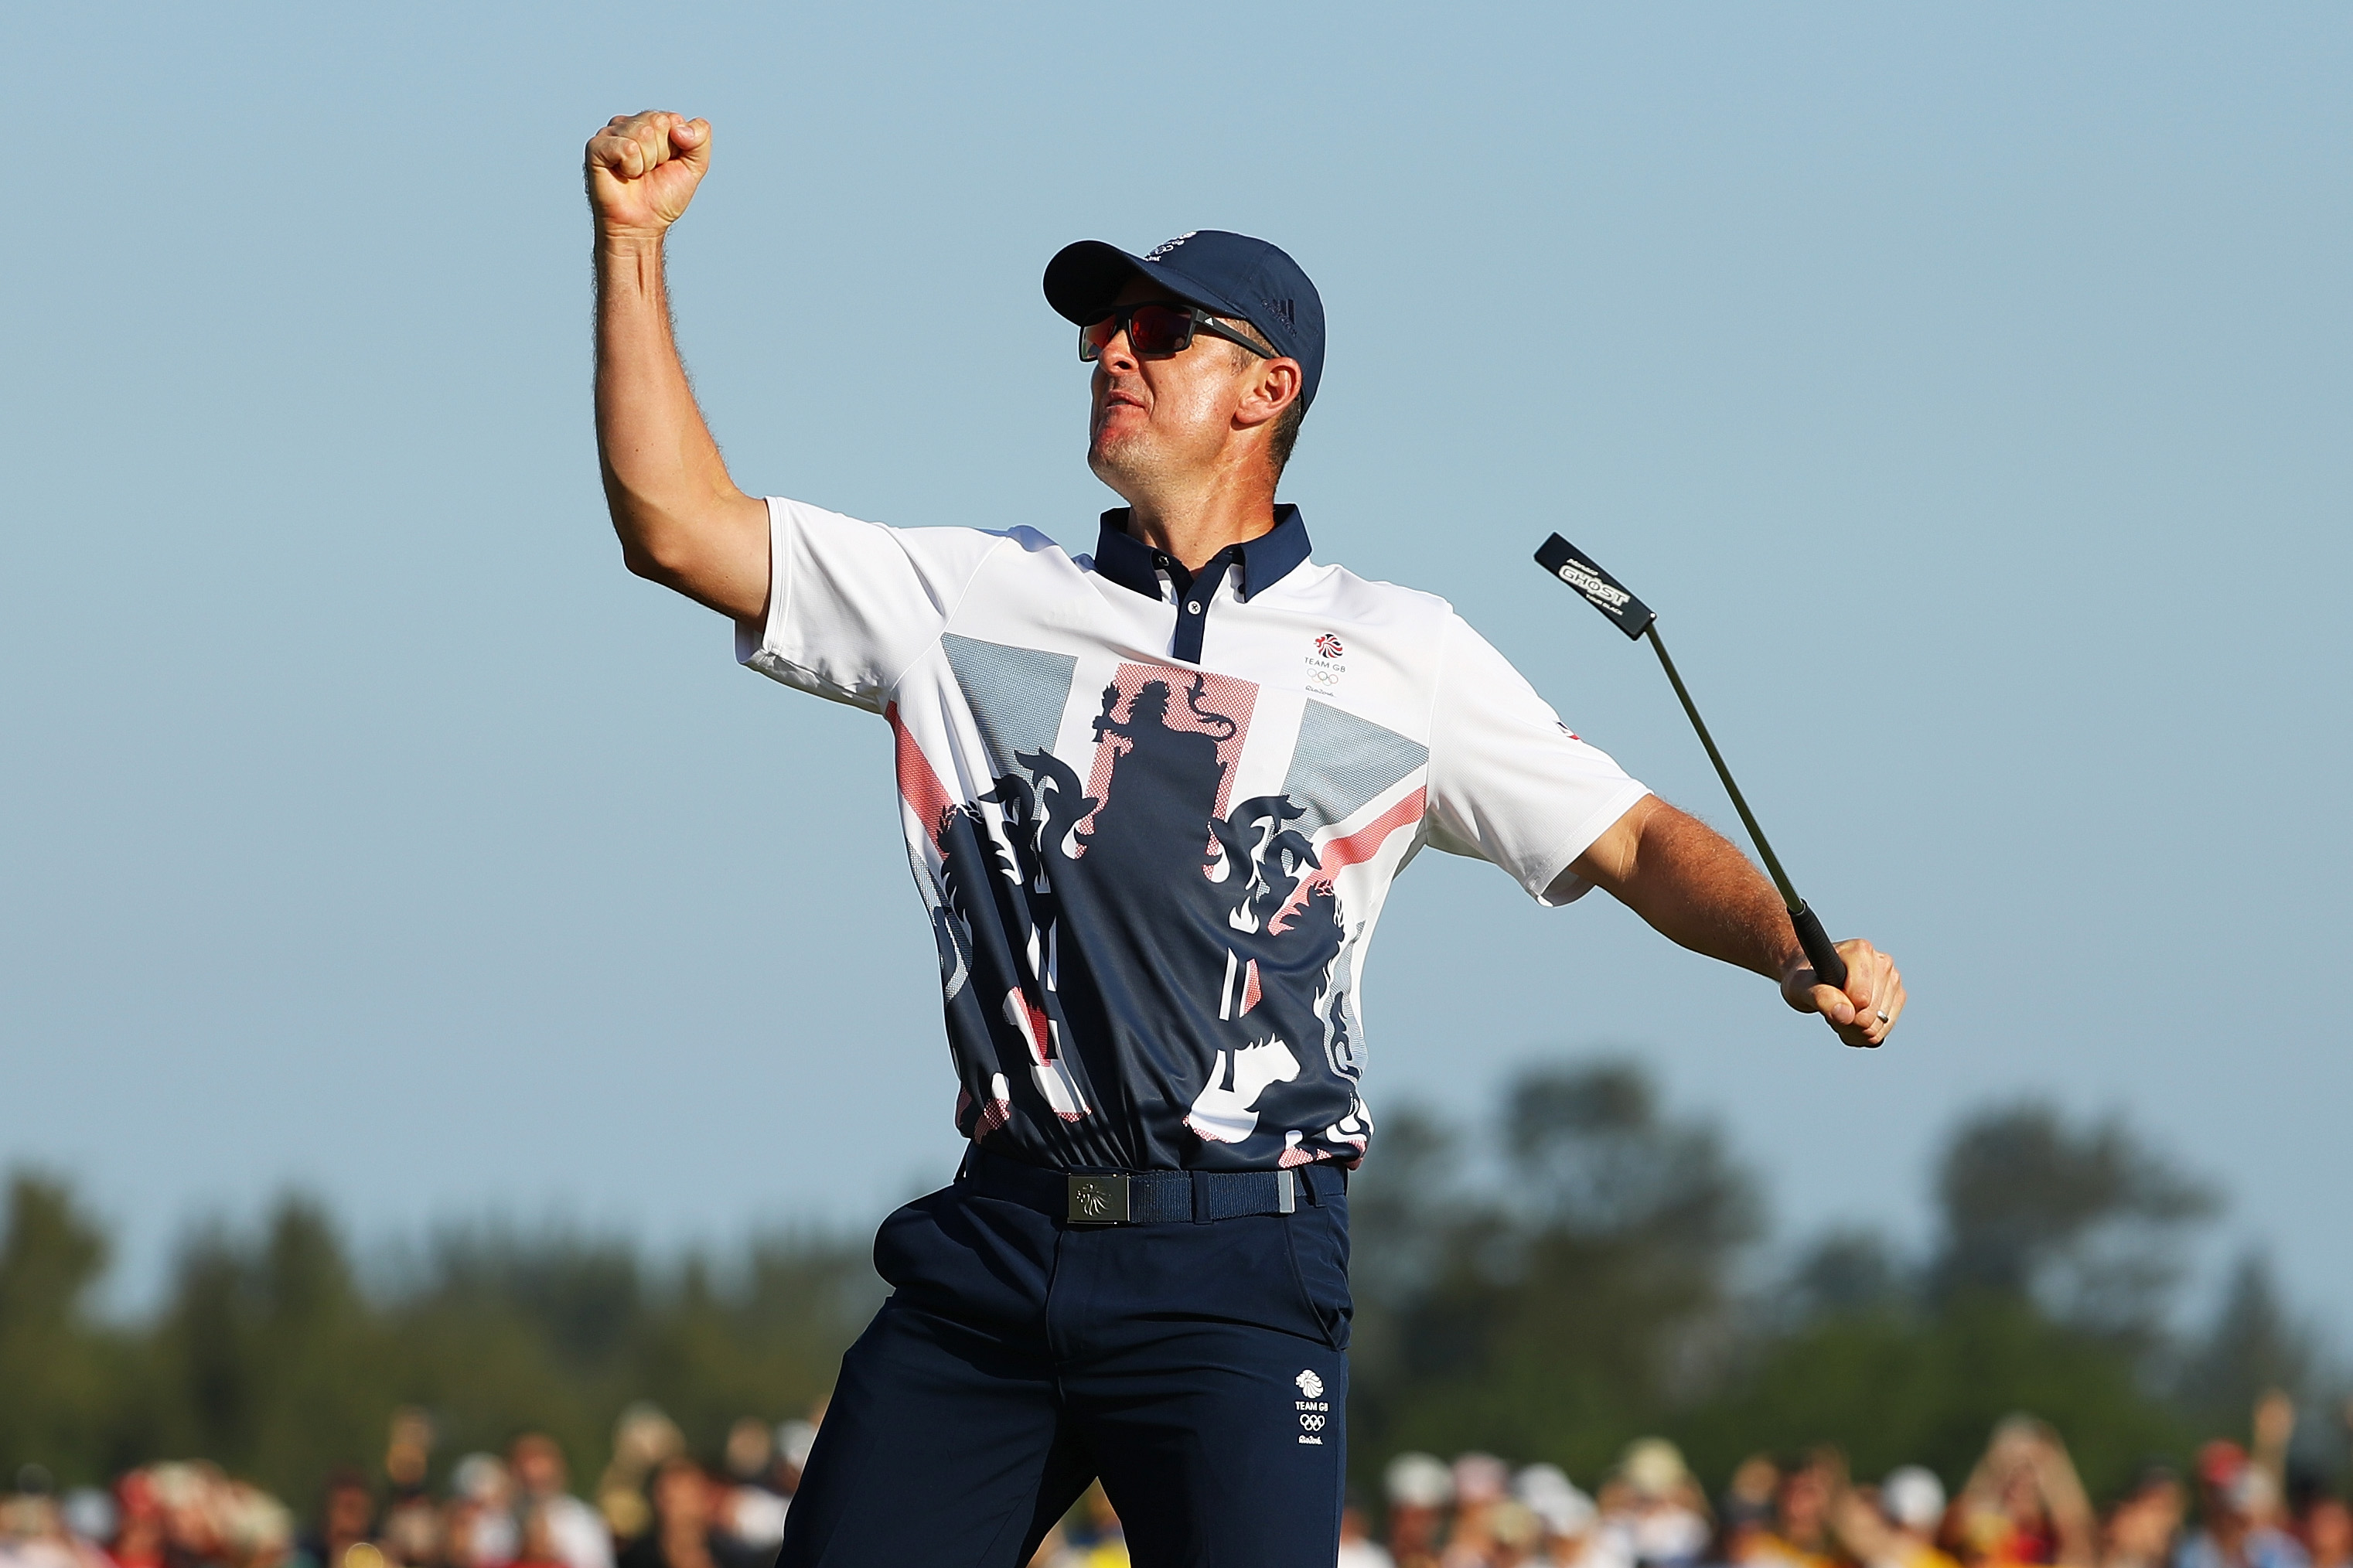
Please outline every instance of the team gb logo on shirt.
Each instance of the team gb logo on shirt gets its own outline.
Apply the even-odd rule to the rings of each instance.
[[[1310,683],[1326,691],[1335,689],[1347,668],[1343,643],[1336,634],[1327,631],[1314,638],[1313,651],[1304,660]]]

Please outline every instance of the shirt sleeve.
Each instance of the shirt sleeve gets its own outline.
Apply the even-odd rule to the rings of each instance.
[[[1508,872],[1538,901],[1556,905],[1582,896],[1590,884],[1562,876],[1573,861],[1649,792],[1604,752],[1579,739],[1505,658],[1457,616],[1449,616],[1431,722],[1429,841],[1442,851],[1487,859]]]
[[[769,499],[772,583],[765,620],[736,623],[738,661],[788,686],[880,713],[899,677],[940,637],[965,591],[1004,536],[968,529],[903,530],[863,521],[790,500]]]

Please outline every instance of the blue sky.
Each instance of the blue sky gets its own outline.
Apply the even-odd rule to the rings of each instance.
[[[1639,1050],[1685,1107],[1721,1117],[1767,1184],[1784,1235],[1853,1221],[1923,1237],[1927,1153],[1960,1109],[2026,1093],[2132,1121],[2230,1190],[2229,1239],[2269,1246],[2300,1304],[2353,1342],[2353,1254],[2339,1243],[2353,1064],[2334,982],[2348,936],[2347,568],[2353,416],[2353,14],[2339,6],[1239,7],[87,6],[21,14],[0,68],[19,134],[0,409],[0,710],[11,760],[0,843],[0,1159],[69,1173],[124,1233],[132,1298],[184,1220],[311,1185],[373,1238],[458,1215],[561,1215],[673,1242],[803,1214],[865,1222],[955,1159],[929,940],[897,840],[884,727],[735,669],[724,624],[623,574],[601,511],[588,416],[587,237],[577,153],[607,114],[663,105],[716,122],[716,167],[674,245],[681,341],[740,482],[894,523],[1035,527],[1083,548],[1108,498],[1082,467],[1083,375],[1037,278],[1060,243],[1226,226],[1277,238],[1317,278],[1333,321],[1326,382],[1286,483],[1327,558],[1448,595],[1591,737],[1668,797],[1734,823],[1655,667],[1528,563],[1558,528],[1648,598],[1784,858],[1830,922],[1897,952],[1915,1003],[1888,1050],[1850,1054],[1752,980],[1675,952],[1602,900],[1547,914],[1492,869],[1424,856],[1392,899],[1366,987],[1375,1110],[1417,1097],[1469,1108],[1534,1056],[1606,1046]]]

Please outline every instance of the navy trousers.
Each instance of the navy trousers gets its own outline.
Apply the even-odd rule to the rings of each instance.
[[[1123,1522],[1135,1568],[1326,1568],[1335,1559],[1343,1489],[1349,1300],[1345,1181],[1329,1166],[1303,1169],[1294,1213],[1101,1227],[1068,1224],[1062,1175],[977,1157],[954,1184],[895,1211],[876,1237],[875,1265],[895,1291],[849,1352],[789,1514],[778,1568],[1019,1568],[1092,1479],[1100,1478]]]

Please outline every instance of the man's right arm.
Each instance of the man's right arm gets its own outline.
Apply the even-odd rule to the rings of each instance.
[[[662,246],[668,228],[682,215],[709,163],[712,132],[708,122],[663,111],[612,120],[586,146],[585,176],[596,227],[596,424],[602,475],[610,513],[629,570],[741,621],[757,620],[766,610],[770,568],[767,507],[736,488],[700,413],[674,342],[664,280]]]

